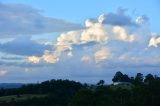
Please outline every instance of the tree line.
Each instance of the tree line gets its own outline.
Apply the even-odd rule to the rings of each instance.
[[[0,106],[160,106],[160,78],[156,75],[149,74],[145,76],[141,73],[137,73],[134,77],[129,77],[128,75],[121,73],[123,72],[117,71],[119,72],[116,72],[112,80],[114,82],[128,82],[132,84],[133,85],[130,90],[126,87],[120,86],[116,86],[111,84],[105,85],[105,84],[104,80],[100,80],[97,84],[94,85],[84,84],[78,82],[67,80],[52,80],[41,82],[43,83],[31,84],[25,85],[19,88],[9,89],[0,89],[0,100],[2,96],[16,95],[18,97],[23,94],[36,94],[38,95],[45,94],[48,96],[41,98],[27,98],[26,100],[18,101],[17,101],[13,99],[9,102],[1,102],[1,99],[0,102]]]
[[[88,87],[84,89],[79,90],[73,98],[71,102],[70,101],[69,106],[160,106],[160,77],[159,77],[156,75],[148,74],[145,76],[141,73],[137,73],[135,77],[129,77],[128,75],[121,73],[123,72],[117,71],[112,80],[114,82],[128,82],[132,84],[133,85],[130,90],[127,87],[110,85],[104,85],[105,81],[101,80],[97,83],[97,86],[94,90],[92,87]]]

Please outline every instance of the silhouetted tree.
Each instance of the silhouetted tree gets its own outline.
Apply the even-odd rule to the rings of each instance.
[[[143,74],[139,73],[137,73],[136,77],[135,75],[135,79],[134,83],[137,85],[144,83],[143,82]]]
[[[116,73],[113,78],[112,81],[115,82],[122,81],[123,77],[123,74],[119,71],[117,72]]]
[[[135,79],[133,78],[135,77],[131,77],[130,80],[130,81],[133,85]]]
[[[147,83],[152,83],[150,82],[154,81],[154,76],[151,74],[149,74],[145,76],[144,82]]]
[[[122,77],[122,81],[127,82],[131,82],[131,79],[127,76],[129,75],[124,74]]]
[[[131,79],[127,76],[129,75],[124,74],[119,71],[117,72],[116,73],[112,80],[114,82],[131,82]]]
[[[113,81],[129,81],[133,82],[134,86],[131,87],[123,85],[120,85],[121,87],[116,86],[112,85],[104,85],[104,81],[102,80],[101,80],[96,84],[100,86],[82,84],[77,82],[66,80],[51,80],[36,84],[32,84],[26,85],[22,87],[14,89],[0,89],[0,106],[53,106],[160,106],[160,79],[158,76],[154,76],[151,74],[146,75],[143,83],[143,74],[139,73],[138,72],[134,79],[134,77],[129,78],[128,75],[117,72],[113,79],[115,80]],[[33,97],[26,97],[26,99],[21,99],[21,94],[35,94],[33,95],[45,94],[46,96],[41,98]],[[12,100],[4,101],[2,97],[6,95],[15,95],[15,100]],[[16,96],[16,95],[20,95],[18,99]],[[148,84],[144,84],[145,82],[149,82]],[[4,97],[6,99],[10,97]]]
[[[103,86],[105,82],[104,80],[100,80],[97,84],[99,86]]]

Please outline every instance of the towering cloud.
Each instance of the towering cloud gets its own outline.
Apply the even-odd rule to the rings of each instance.
[[[54,48],[56,48],[52,51],[46,51],[42,57],[34,57],[36,56],[29,57],[30,62],[36,63],[39,62],[41,61],[37,61],[38,60],[44,61],[50,63],[56,63],[59,59],[62,54],[63,53],[67,53],[68,56],[73,56],[72,49],[73,51],[73,45],[80,45],[85,44],[91,42],[96,42],[100,44],[106,43],[108,39],[108,34],[104,24],[103,23],[104,19],[102,14],[98,19],[97,21],[87,20],[86,20],[85,24],[85,28],[81,30],[75,31],[71,31],[64,33],[61,34],[57,39],[57,41]]]
[[[98,22],[94,23],[92,21],[88,20],[84,23],[86,23],[86,29],[82,31],[81,36],[81,42],[83,43],[92,42],[90,41],[100,42],[98,43],[103,42],[107,41],[108,38],[107,31],[102,23],[103,20],[99,20]]]
[[[84,28],[79,30],[74,30],[63,33],[57,38],[57,42],[54,45],[54,49],[49,51],[45,51],[43,55],[40,57],[33,56],[28,58],[31,62],[35,63],[42,62],[52,63],[53,64],[57,62],[62,59],[63,56],[67,57],[66,56],[74,58],[76,52],[74,52],[76,46],[80,47],[84,46],[82,47],[80,52],[81,52],[80,58],[82,62],[88,63],[92,61],[98,64],[100,62],[109,60],[111,58],[112,54],[117,54],[110,51],[112,51],[111,49],[116,49],[109,46],[108,47],[113,40],[114,47],[117,42],[115,41],[121,41],[119,46],[120,46],[127,43],[133,42],[137,40],[137,33],[133,33],[131,29],[137,29],[142,26],[136,27],[140,24],[137,23],[143,22],[142,17],[138,19],[136,24],[136,21],[132,21],[130,17],[126,15],[125,15],[124,11],[120,10],[116,13],[111,13],[106,15],[104,14],[100,15],[97,20],[90,19],[86,19]],[[85,48],[83,47],[90,43],[93,42],[97,45],[88,49],[91,49],[89,52],[85,52],[89,50],[87,49],[83,49]],[[156,46],[160,40],[156,40],[157,43],[152,43],[152,45]],[[144,20],[146,18],[144,17],[143,17]],[[117,50],[113,50],[114,51],[116,51]]]
[[[157,70],[160,65],[160,35],[150,35],[152,30],[156,30],[157,26],[148,26],[155,23],[154,19],[149,24],[149,18],[144,15],[140,15],[129,13],[130,11],[126,11],[126,9],[119,9],[115,12],[111,12],[103,14],[96,18],[92,17],[84,21],[84,23],[78,24],[66,21],[62,19],[58,19],[53,17],[48,17],[44,15],[41,11],[29,6],[21,4],[7,4],[5,3],[0,3],[0,72],[0,77],[1,79],[5,78],[7,82],[8,81],[7,77],[14,76],[10,78],[13,82],[18,80],[16,73],[21,74],[21,76],[19,76],[19,80],[23,81],[23,79],[29,79],[35,76],[34,80],[37,81],[37,76],[43,79],[47,78],[46,76],[54,78],[73,78],[77,79],[81,78],[86,81],[87,78],[101,78],[104,76],[106,79],[106,75],[111,75],[113,71],[120,70],[125,70],[136,71],[138,66],[141,70]],[[65,15],[72,20],[71,14],[75,18],[72,13],[76,11],[72,11],[70,14],[66,13]],[[58,12],[55,13],[51,14],[56,16]],[[148,16],[151,18],[156,18],[157,17]],[[95,15],[97,11],[93,13]],[[82,12],[81,15],[85,15]]]

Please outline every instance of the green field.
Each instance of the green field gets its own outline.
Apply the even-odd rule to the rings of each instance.
[[[0,97],[0,102],[9,102],[14,99],[16,101],[21,101],[33,98],[43,98],[48,96],[43,94],[44,95],[38,95],[34,94],[36,95],[32,94],[25,94],[23,95],[16,95],[6,96]]]

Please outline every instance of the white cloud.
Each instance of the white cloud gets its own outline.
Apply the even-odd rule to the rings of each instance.
[[[105,18],[105,14],[103,14],[98,17],[98,21],[99,23],[103,23],[104,22],[106,17]]]
[[[135,35],[131,34],[130,36],[127,31],[124,27],[119,26],[115,26],[114,28],[113,26],[113,33],[115,33],[117,39],[121,40],[125,42],[131,42],[135,41],[136,37],[135,39]]]
[[[28,56],[28,61],[34,63],[39,63],[41,58],[36,56],[30,56],[29,58]]]
[[[62,33],[58,39],[57,38],[57,42],[55,46],[56,50],[55,48],[55,53],[59,55],[61,55],[62,52],[70,50],[69,51],[73,50],[72,49],[72,45],[74,44],[78,44],[80,41],[79,35],[80,37],[79,33],[80,35],[80,31],[70,31],[66,33]]]
[[[157,48],[158,46],[159,43],[160,45],[160,37],[152,37],[149,42],[148,47],[151,47],[152,46]]]
[[[57,63],[55,62],[59,61],[58,55],[57,57],[54,53],[53,53],[49,51],[46,50],[44,53],[45,54],[41,57],[33,56],[28,57],[28,61],[34,63],[38,63],[42,61],[44,61],[48,63]]]
[[[43,54],[42,59],[46,62],[51,63],[55,63],[60,60],[59,59],[55,54],[54,54],[48,51],[45,51],[44,56]]]
[[[101,21],[103,20],[98,20],[101,22],[95,22],[95,23],[89,20],[86,21],[86,26],[87,28],[86,29],[82,31],[81,36],[81,42],[84,43],[90,42],[93,41],[101,43],[106,42],[108,39],[108,35],[107,31],[105,27],[102,23]]]
[[[146,16],[142,15],[143,16],[138,16],[136,19],[136,23],[140,25],[142,25],[148,21],[150,19]]]
[[[38,57],[39,59],[41,58],[41,60],[50,63],[56,63],[59,59],[63,52],[66,52],[69,57],[71,57],[73,56],[72,49],[73,51],[73,47],[72,46],[77,44],[78,45],[85,44],[83,43],[94,42],[92,41],[102,44],[107,42],[108,38],[107,29],[106,31],[105,25],[102,24],[103,19],[100,18],[103,16],[100,16],[98,20],[98,21],[95,22],[91,20],[86,20],[85,24],[85,28],[81,30],[74,31],[70,31],[65,33],[62,33],[57,39],[57,41],[55,45],[55,49],[52,51],[45,52],[43,56],[42,57]],[[35,59],[39,60],[36,58],[34,56],[33,62],[35,63],[34,60]],[[41,61],[37,61],[35,62],[39,62]],[[31,60],[33,58],[29,59]]]
[[[110,53],[109,49],[108,49],[104,47],[101,47],[103,48],[99,48],[101,49],[99,50],[94,54],[96,63],[98,63],[108,59],[111,57],[111,53]]]
[[[106,61],[113,55],[119,55],[117,54],[125,51],[120,52],[119,50],[123,49],[124,48],[122,47],[127,48],[128,45],[125,44],[125,47],[123,42],[127,42],[128,43],[132,42],[136,41],[138,38],[138,33],[134,32],[133,34],[132,32],[137,30],[132,30],[137,28],[139,27],[133,27],[136,23],[132,23],[131,19],[123,14],[122,16],[117,13],[116,15],[112,14],[108,15],[103,15],[105,14],[100,15],[97,20],[93,20],[89,19],[85,21],[85,25],[83,29],[79,30],[70,31],[65,33],[59,34],[61,35],[57,38],[57,42],[54,45],[54,49],[46,52],[40,57],[40,61],[37,62],[40,62],[55,63],[57,62],[65,56],[72,57],[73,60],[75,58],[73,57],[77,55],[72,53],[78,53],[73,50],[77,50],[77,46],[81,48],[82,51],[78,51],[80,52],[82,57],[81,60],[83,62],[88,63],[92,61],[96,63],[101,63],[102,61]],[[120,24],[116,24],[115,23],[110,25],[106,24],[107,16],[114,17],[117,23],[119,23]],[[86,44],[91,42],[94,42],[99,48],[90,48],[85,49]],[[123,18],[125,19],[126,18],[128,22],[127,23],[123,23],[123,21],[119,21],[122,22],[117,21],[118,17],[116,19],[115,17],[120,15],[123,20]],[[131,48],[135,48],[133,43],[130,44]],[[120,48],[115,47],[117,43]],[[116,51],[117,53],[111,53],[111,51]],[[120,57],[122,58],[118,60],[121,60],[125,57]],[[116,42],[118,41],[123,41],[121,42]],[[76,58],[78,58],[78,57],[74,57]],[[114,49],[116,48],[117,50]]]

